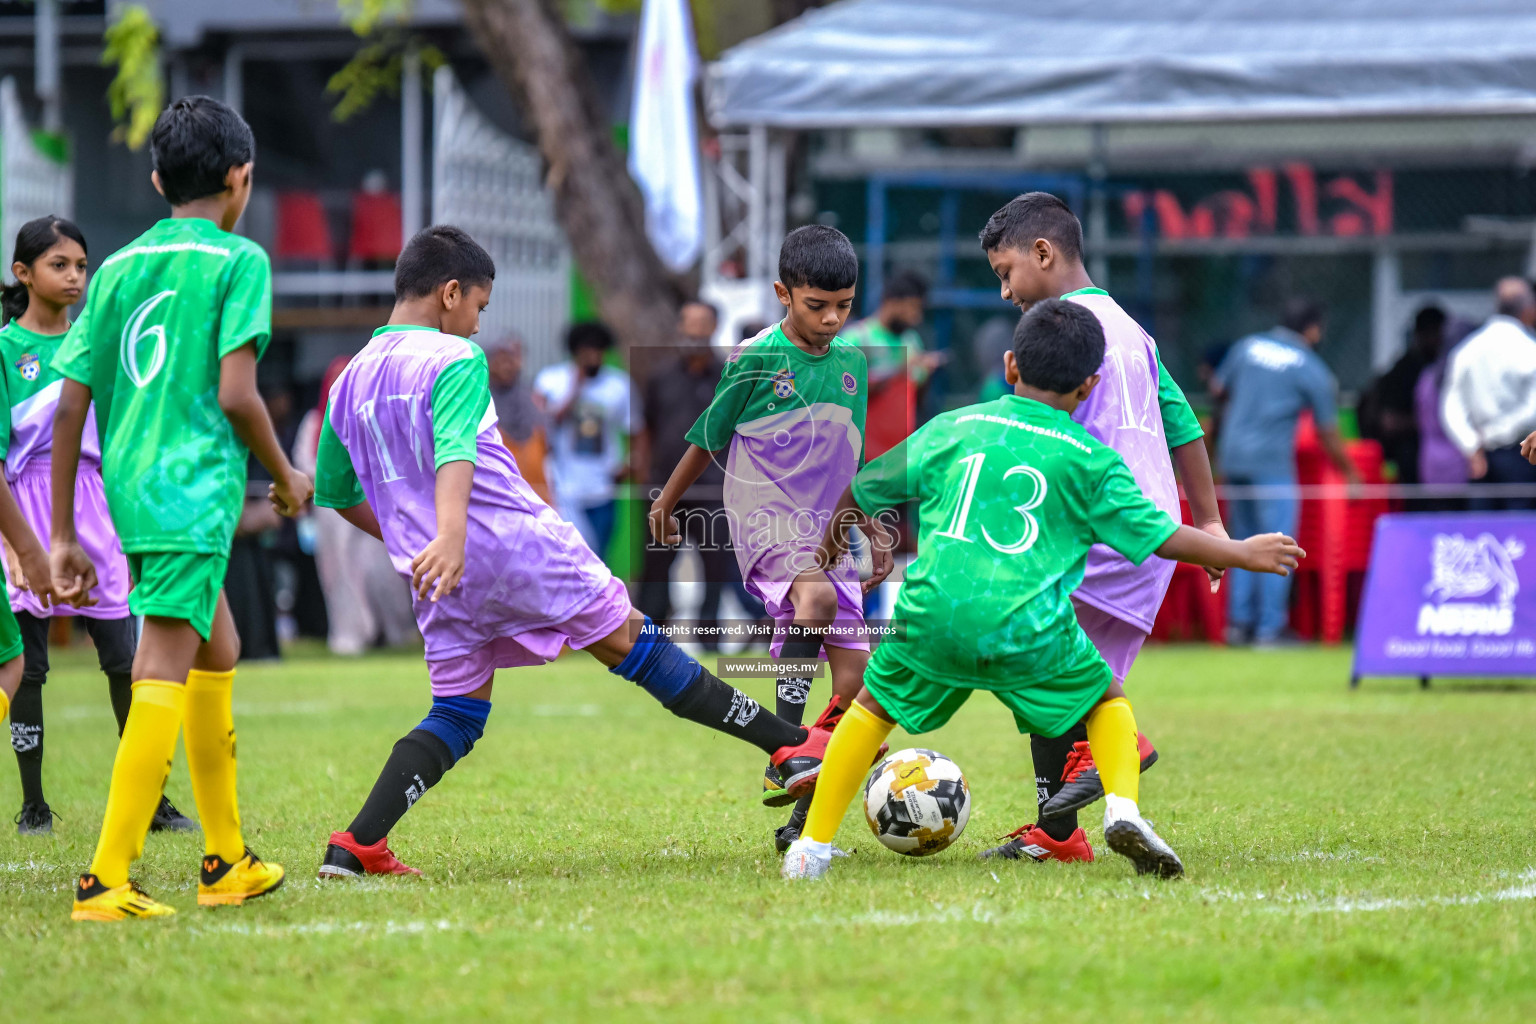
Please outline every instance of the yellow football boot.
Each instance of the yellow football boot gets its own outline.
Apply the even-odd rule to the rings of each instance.
[[[231,863],[216,855],[205,856],[202,862],[198,890],[198,905],[205,907],[243,904],[246,900],[272,893],[282,885],[286,874],[281,865],[264,863],[247,847],[243,857]]]
[[[116,921],[132,918],[143,918],[175,915],[175,908],[154,899],[132,882],[109,888],[100,883],[95,875],[87,873],[80,877],[74,900],[71,918],[76,921]]]

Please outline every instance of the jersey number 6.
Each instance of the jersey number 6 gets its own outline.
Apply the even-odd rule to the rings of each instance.
[[[1024,475],[1032,484],[1031,494],[1026,501],[1013,507],[1023,520],[1023,533],[1019,539],[1010,544],[1000,544],[981,524],[980,532],[984,540],[999,553],[1012,555],[1028,551],[1037,541],[1039,534],[1038,520],[1030,513],[1041,505],[1048,491],[1047,481],[1040,471],[1020,463],[1002,473],[1002,480],[1018,475]],[[958,460],[965,467],[959,503],[947,527],[934,535],[970,543],[973,539],[966,535],[968,517],[986,457],[986,453],[980,453]]]

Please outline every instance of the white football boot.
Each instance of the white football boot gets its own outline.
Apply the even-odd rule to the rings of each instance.
[[[1168,844],[1157,835],[1149,823],[1142,818],[1134,801],[1108,793],[1105,799],[1104,834],[1106,843],[1112,851],[1131,860],[1138,875],[1155,874],[1163,878],[1174,878],[1182,875],[1184,869],[1180,860]]]
[[[820,843],[802,836],[791,843],[784,855],[780,876],[786,880],[816,880],[821,878],[829,871],[833,858],[849,856],[845,852],[827,843]]]

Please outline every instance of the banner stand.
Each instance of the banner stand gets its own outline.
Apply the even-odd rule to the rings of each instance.
[[[1428,689],[1433,676],[1536,678],[1536,557],[1525,557],[1536,545],[1536,512],[1469,513],[1391,514],[1378,518],[1360,609],[1350,687],[1356,690],[1365,676],[1417,676],[1421,689]]]

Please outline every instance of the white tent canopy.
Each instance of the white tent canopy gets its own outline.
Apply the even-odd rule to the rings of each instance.
[[[986,125],[1536,113],[1536,4],[1521,0],[1097,0],[1068,6],[1003,0],[843,0],[732,48],[708,71],[708,110],[717,127],[809,128]]]

